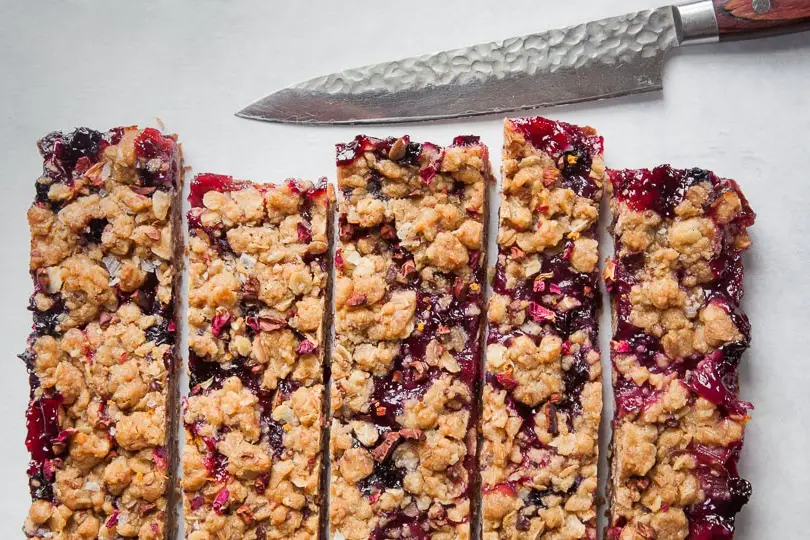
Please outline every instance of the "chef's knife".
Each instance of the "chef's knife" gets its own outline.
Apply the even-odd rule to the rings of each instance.
[[[443,52],[343,71],[303,82],[261,98],[237,113],[240,117],[275,122],[319,124],[373,124],[417,121],[480,115],[593,100],[662,89],[663,66],[667,52],[682,45],[705,43],[783,33],[807,28],[810,23],[810,0],[703,0],[695,2],[641,11],[561,29]]]

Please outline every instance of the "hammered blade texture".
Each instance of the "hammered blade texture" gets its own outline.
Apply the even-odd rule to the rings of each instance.
[[[442,85],[464,86],[476,82],[542,73],[553,73],[559,70],[582,68],[592,63],[612,65],[633,63],[634,59],[656,57],[678,43],[671,8],[642,11],[556,30],[406,59],[348,70],[309,80],[292,88],[330,94],[360,94],[387,91],[415,90]]]
[[[463,116],[574,102],[660,88],[662,67],[666,51],[679,45],[672,7],[663,7],[511,39],[349,70],[313,79],[287,88],[256,102],[240,113],[244,116],[277,121],[332,122],[358,123],[377,120],[390,122]]]

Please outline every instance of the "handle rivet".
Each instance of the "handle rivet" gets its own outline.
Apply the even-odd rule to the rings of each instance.
[[[770,10],[771,6],[770,0],[752,0],[752,5],[753,9],[757,14],[761,14],[765,13]]]

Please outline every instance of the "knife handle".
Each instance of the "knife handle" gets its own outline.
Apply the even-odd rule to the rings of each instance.
[[[719,30],[719,38],[723,41],[789,33],[810,28],[810,0],[713,0],[714,8]]]

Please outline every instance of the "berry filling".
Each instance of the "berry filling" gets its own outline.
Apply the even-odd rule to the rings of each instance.
[[[562,184],[571,189],[580,197],[593,198],[597,193],[599,188],[590,177],[593,156],[603,154],[603,138],[589,128],[583,128],[562,122],[557,122],[541,117],[512,119],[508,121],[522,134],[534,147],[550,156],[558,163],[562,177]]]
[[[726,414],[731,414],[744,417],[749,409],[754,408],[751,404],[737,399],[738,386],[737,379],[737,363],[725,355],[722,350],[718,350],[705,358],[692,370],[687,374],[685,385],[696,394],[723,408]]]
[[[28,309],[33,312],[33,323],[32,328],[34,336],[38,337],[45,335],[57,335],[59,332],[59,322],[60,318],[65,312],[65,306],[60,296],[52,296],[52,306],[48,310],[41,311],[36,308],[32,296]]]
[[[371,534],[369,540],[392,540],[402,538],[406,538],[416,540],[426,540],[431,537],[426,531],[428,528],[424,522],[425,518],[418,510],[413,510],[413,516],[407,515],[404,511],[396,512],[390,512],[382,517],[386,524],[376,527]]]
[[[57,182],[68,183],[72,181],[72,174],[80,160],[85,158],[91,163],[97,162],[101,152],[108,144],[103,133],[86,128],[79,128],[70,133],[53,132],[42,138],[38,143],[39,151],[45,161],[45,174]]]
[[[275,404],[288,400],[293,392],[301,386],[298,382],[286,379],[279,381],[276,390],[270,390],[261,386],[258,375],[245,358],[237,358],[225,365],[215,362],[206,362],[190,351],[189,358],[189,377],[192,396],[222,388],[224,381],[231,377],[238,377],[245,388],[251,391],[258,399],[263,435],[278,457],[283,456],[285,449],[283,442],[286,431],[283,424],[272,419],[271,414]],[[197,432],[191,425],[192,434]]]
[[[638,385],[627,379],[617,376],[614,386],[614,396],[617,412],[617,416],[621,417],[630,414],[639,413],[660,397],[660,393],[648,384]]]
[[[203,360],[191,351],[189,357],[189,382],[192,395],[205,390],[221,388],[225,380],[231,377],[238,377],[246,388],[250,388],[255,394],[258,389],[258,383],[255,376],[246,364],[246,359],[238,358],[226,364]]]
[[[164,318],[160,322],[146,329],[145,334],[147,341],[151,341],[157,345],[168,344],[173,345],[175,342],[175,328],[172,320]]]
[[[397,489],[401,488],[404,477],[406,473],[404,469],[399,468],[394,465],[389,458],[383,462],[376,462],[372,474],[357,483],[357,487],[364,495],[369,496],[374,492],[381,492],[388,489]]]
[[[614,187],[614,196],[619,201],[624,202],[634,210],[640,212],[651,210],[664,217],[671,218],[675,215],[675,208],[684,201],[689,188],[701,183],[710,183],[714,190],[706,204],[711,205],[726,191],[734,191],[740,199],[742,206],[741,211],[734,221],[737,225],[745,227],[752,225],[755,216],[739,187],[733,180],[721,179],[710,171],[697,168],[683,170],[675,169],[668,165],[662,165],[651,170],[647,169],[611,171],[611,182]]]
[[[107,219],[101,218],[103,219],[93,219],[88,223],[84,237],[89,242],[97,244],[100,244],[103,232],[108,223]]]
[[[135,141],[135,152],[140,161],[136,167],[143,186],[156,187],[176,187],[176,178],[178,174],[178,165],[175,153],[176,143],[172,138],[164,136],[160,131],[152,128],[145,128]]]
[[[52,461],[56,456],[56,448],[64,449],[64,444],[71,433],[60,431],[59,415],[62,402],[62,398],[58,395],[54,397],[44,397],[31,401],[26,412],[26,421],[27,433],[25,441],[26,446],[31,456],[31,461],[29,469],[29,481],[32,497],[37,498],[51,499],[53,495],[51,484],[54,478],[54,471]]]
[[[444,155],[444,150],[430,142],[421,143],[411,142],[410,137],[406,135],[399,139],[392,137],[384,139],[379,139],[362,135],[358,135],[352,142],[336,144],[336,164],[340,167],[350,166],[363,154],[369,152],[373,154],[377,160],[390,160],[400,165],[419,166],[419,177],[428,184],[438,172]],[[467,135],[454,138],[451,147],[458,147],[476,146],[480,144],[480,139],[476,136]],[[379,175],[374,171],[370,173],[372,178]],[[374,193],[372,186],[370,193]]]
[[[336,145],[336,162],[338,166],[350,165],[366,152],[371,152],[379,159],[389,159],[403,165],[419,165],[423,147],[420,143],[410,141],[410,137],[406,135],[400,139],[391,137],[384,139],[377,139],[359,134],[354,140],[348,143],[341,143]]]
[[[245,189],[249,184],[234,181],[232,177],[218,174],[205,173],[197,175],[192,180],[188,199],[192,208],[198,208],[203,207],[203,197],[207,192],[212,191],[223,193]]]
[[[737,475],[737,465],[742,445],[740,440],[726,448],[721,448],[697,444],[693,445],[692,452],[698,461],[697,475],[706,498],[701,502],[687,509],[690,525],[690,538],[702,540],[733,539],[735,516],[748,501],[752,492],[750,483]]]

